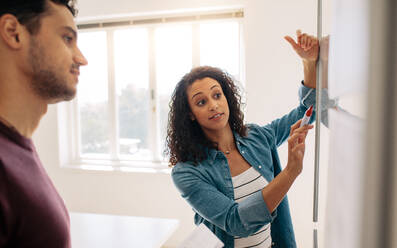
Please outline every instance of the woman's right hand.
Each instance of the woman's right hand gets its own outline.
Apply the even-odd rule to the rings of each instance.
[[[308,131],[313,128],[313,125],[306,125],[300,128],[301,119],[291,126],[290,136],[288,139],[288,162],[286,168],[292,175],[297,176],[302,172],[304,154],[305,150],[305,141]]]
[[[307,125],[300,127],[301,119],[291,126],[290,136],[288,140],[288,162],[285,169],[280,173],[266,186],[262,190],[262,195],[267,207],[272,213],[277,207],[285,196],[296,178],[301,173],[305,148],[305,139],[307,134],[309,130],[313,128],[313,125]]]

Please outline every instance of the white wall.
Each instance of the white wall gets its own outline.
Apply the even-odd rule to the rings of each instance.
[[[284,35],[294,35],[297,28],[315,34],[316,30],[316,0],[303,0],[299,1],[287,0],[274,1],[262,0],[174,0],[160,1],[148,0],[144,1],[122,0],[113,1],[95,0],[79,0],[80,18],[90,18],[96,16],[182,9],[236,5],[242,5],[245,10],[244,24],[245,58],[246,63],[247,121],[264,124],[288,111],[298,104],[297,92],[300,81],[303,77],[302,66],[299,59],[283,38]],[[35,142],[43,163],[65,201],[70,211],[88,212],[169,218],[175,218],[181,220],[179,228],[166,244],[167,247],[175,247],[193,230],[193,213],[174,187],[169,174],[121,172],[85,171],[60,168],[58,152],[60,141],[57,136],[58,128],[57,107],[51,106],[34,137]],[[298,247],[312,247],[312,209],[314,142],[314,132],[309,137],[303,172],[290,191],[289,196]],[[287,157],[286,146],[280,147],[280,158],[284,165]],[[324,195],[326,183],[321,183],[321,194]],[[327,147],[327,138],[322,141]],[[324,150],[324,160],[328,156]]]

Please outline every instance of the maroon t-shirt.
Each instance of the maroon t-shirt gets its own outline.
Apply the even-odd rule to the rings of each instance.
[[[0,247],[47,248],[67,248],[71,247],[70,232],[70,222],[68,213],[63,201],[57,192],[41,163],[31,139],[26,138],[21,135],[15,130],[6,126],[0,121]]]

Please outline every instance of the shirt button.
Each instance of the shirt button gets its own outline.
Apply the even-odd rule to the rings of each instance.
[[[262,166],[260,165],[257,167],[262,168]]]
[[[242,151],[242,154],[246,153],[244,152],[246,151]]]

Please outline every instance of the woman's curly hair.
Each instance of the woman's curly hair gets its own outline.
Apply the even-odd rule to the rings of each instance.
[[[208,77],[217,81],[221,86],[224,94],[227,100],[230,112],[229,119],[229,123],[232,130],[242,136],[246,136],[247,128],[244,124],[244,115],[240,108],[241,104],[241,98],[238,87],[235,84],[231,76],[227,73],[218,68],[207,66],[201,66],[192,69],[189,73],[185,74],[176,86],[171,98],[169,106],[170,110],[168,118],[168,123],[166,143],[166,153],[170,156],[169,160],[170,166],[174,166],[179,162],[191,161],[195,164],[207,158],[206,147],[211,148],[216,148],[216,145],[206,137],[199,124],[196,120],[192,121],[191,116],[191,110],[188,102],[187,93],[188,87],[196,81]]]

